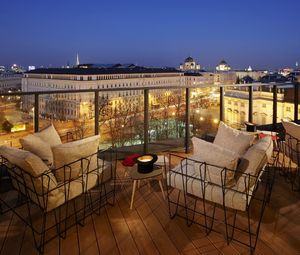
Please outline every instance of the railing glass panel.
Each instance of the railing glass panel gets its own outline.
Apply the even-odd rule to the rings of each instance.
[[[33,132],[34,128],[34,106],[33,101],[34,97],[30,95],[22,96],[5,96],[1,95],[0,98],[0,145],[6,145],[16,147],[21,147],[19,139]]]
[[[186,107],[185,102],[186,100],[185,89],[174,89],[156,90],[154,89],[149,91],[149,129],[148,133],[149,139],[149,151],[154,152],[158,150],[164,150],[173,149],[184,146],[185,126],[185,111]]]
[[[220,87],[206,87],[204,88],[191,89],[190,110],[190,124],[191,122],[190,128],[191,134],[197,136],[201,137],[206,136],[212,136],[216,134],[220,119]]]

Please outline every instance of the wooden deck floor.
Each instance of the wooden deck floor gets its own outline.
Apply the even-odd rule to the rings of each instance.
[[[142,185],[137,192],[133,211],[129,209],[130,203],[131,185],[123,186],[117,193],[116,202],[113,207],[107,206],[99,217],[95,215],[88,217],[86,225],[78,228],[78,235],[75,227],[69,230],[66,239],[61,241],[61,254],[147,254],[151,255],[158,254],[249,254],[249,250],[244,246],[233,243],[227,245],[222,234],[212,233],[207,236],[203,228],[197,225],[187,226],[184,220],[178,217],[172,220],[169,217],[167,204],[162,197],[158,185],[153,184],[150,189],[148,185]],[[277,175],[271,201],[266,210],[255,254],[300,254],[300,208],[299,195],[291,191],[290,187],[281,176]],[[0,216],[0,254],[6,255],[11,254],[37,254],[33,244],[32,233],[12,212]],[[59,254],[58,238],[46,245],[45,254]],[[93,226],[93,221],[95,226],[95,232]]]

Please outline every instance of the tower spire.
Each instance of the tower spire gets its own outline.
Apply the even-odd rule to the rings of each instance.
[[[76,66],[80,65],[79,56],[78,52],[77,54],[76,61]]]

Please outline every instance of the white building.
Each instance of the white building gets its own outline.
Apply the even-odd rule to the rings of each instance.
[[[222,60],[216,67],[216,71],[230,71],[231,69],[230,65],[224,60]]]
[[[136,88],[136,90],[100,92],[100,97],[104,99],[109,99],[113,107],[121,109],[128,106],[134,109],[143,105],[141,101],[142,97],[144,91],[138,88],[150,87],[155,89],[150,91],[155,99],[155,94],[161,92],[161,90],[155,90],[156,87],[162,87],[174,86],[179,88],[185,85],[185,80],[184,73],[175,69],[157,68],[148,68],[133,66],[125,67],[121,66],[108,68],[96,68],[90,67],[86,68],[60,68],[38,69],[25,73],[22,82],[22,91],[76,90],[85,89],[91,89]],[[40,95],[40,114],[49,117],[59,119],[76,119],[85,115],[89,117],[93,111],[94,103],[94,93],[61,93],[63,94]],[[33,105],[33,97],[24,97],[23,107],[29,111]]]
[[[224,100],[225,117],[225,121],[230,125],[237,127],[241,127],[248,119],[249,107],[249,99],[248,101],[249,93],[247,87],[237,87],[234,89],[226,89]],[[253,95],[253,122],[259,125],[271,124],[273,120],[273,97],[272,86],[268,87],[258,87],[254,88]],[[288,99],[287,95],[288,89],[291,93],[293,89],[291,86],[283,86],[278,87],[277,96],[277,122],[281,122],[283,118],[293,119],[294,115],[294,103]],[[300,115],[300,105],[298,105],[298,111]]]
[[[17,90],[21,89],[21,80],[23,75],[22,74],[12,73],[1,73],[0,76],[0,91],[4,92],[5,91],[13,90]]]
[[[195,60],[191,57],[187,57],[182,65],[181,63],[179,69],[185,71],[193,71],[200,70],[200,64],[197,64]]]

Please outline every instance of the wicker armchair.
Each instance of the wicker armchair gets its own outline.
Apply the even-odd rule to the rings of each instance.
[[[0,199],[2,206],[2,214],[11,209],[22,220],[29,226],[32,231],[36,247],[41,255],[44,251],[44,245],[55,237],[65,238],[68,229],[76,224],[84,225],[86,217],[94,213],[99,214],[101,208],[107,204],[114,204],[115,186],[110,181],[115,177],[116,165],[116,154],[109,151],[99,151],[96,153],[79,159],[56,169],[45,168],[46,165],[35,156],[25,151],[12,148],[1,148],[1,158],[0,156],[1,169],[7,171],[10,177],[13,189],[1,194]],[[11,149],[23,155],[12,163],[11,156],[15,153],[11,153]],[[70,175],[74,169],[79,170],[79,174],[75,176]],[[63,175],[63,179],[55,180],[58,172]],[[17,200],[13,199],[17,196]]]
[[[227,168],[209,164],[201,161],[172,154],[170,154],[169,164],[169,171],[167,175],[168,198],[169,212],[171,218],[178,216],[185,218],[188,225],[195,223],[204,227],[208,235],[211,231],[222,232],[225,236],[228,244],[233,240],[241,243],[249,247],[252,254],[255,249],[264,210],[270,198],[274,180],[274,172],[273,167],[277,159],[277,154],[272,156],[269,160],[266,155],[261,155],[261,161],[257,165],[256,174],[251,174],[247,172],[247,166],[251,167],[251,164],[245,164],[241,161],[236,171]],[[256,209],[257,220],[253,220],[250,208],[254,205]],[[234,175],[235,182],[227,183],[227,176]],[[219,174],[219,179],[212,178],[212,169]],[[221,226],[226,226],[220,229],[220,224],[215,224],[215,222],[222,222]]]
[[[296,191],[300,191],[300,126],[292,122],[283,121],[282,121],[284,129],[282,136],[285,139],[279,143],[280,156],[279,165],[281,174],[285,176],[287,180],[292,184],[292,190]]]

